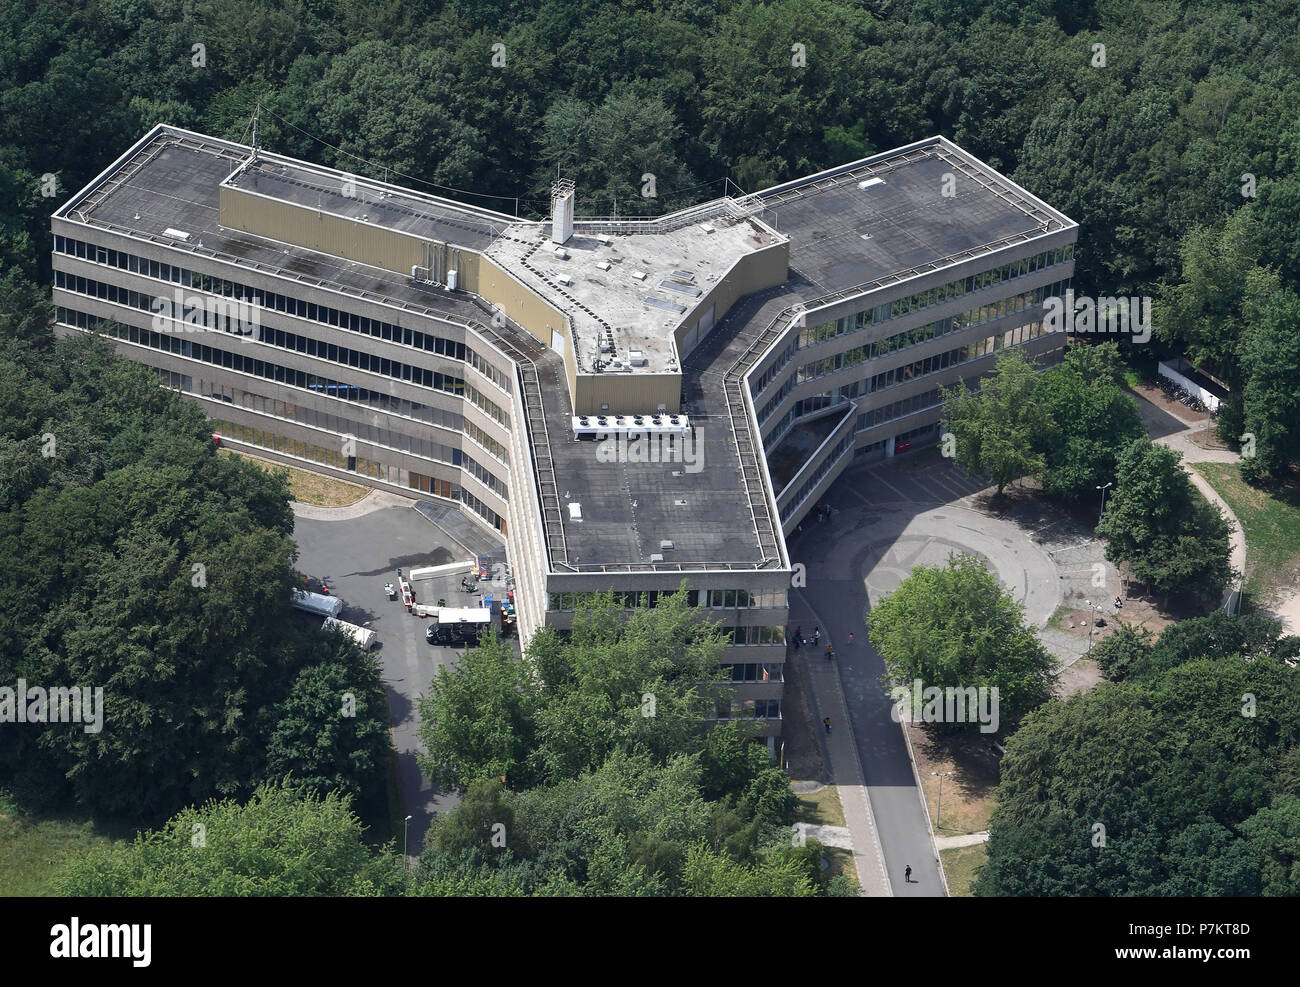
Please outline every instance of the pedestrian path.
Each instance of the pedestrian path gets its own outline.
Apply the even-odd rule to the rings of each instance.
[[[891,896],[893,892],[886,871],[874,816],[846,704],[834,664],[814,654],[811,646],[795,653],[790,660],[802,661],[812,707],[820,725],[829,715],[832,729],[828,734],[821,725],[819,733],[829,783],[837,786],[851,842],[860,885],[865,896]]]
[[[982,844],[988,841],[990,833],[987,831],[977,833],[946,837],[935,837],[935,846],[939,851]]]

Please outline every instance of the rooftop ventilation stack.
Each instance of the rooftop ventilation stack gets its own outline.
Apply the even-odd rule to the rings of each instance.
[[[551,241],[557,244],[564,244],[572,237],[573,231],[575,193],[575,183],[568,179],[558,179],[553,186],[551,198],[552,210],[552,224]]]

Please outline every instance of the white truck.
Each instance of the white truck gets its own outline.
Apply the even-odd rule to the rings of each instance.
[[[371,629],[340,620],[334,617],[326,617],[323,623],[323,628],[335,627],[352,637],[363,650],[369,650],[377,641],[377,633]]]
[[[325,617],[337,617],[341,611],[343,606],[342,599],[317,593],[295,589],[293,593],[293,605],[303,611]]]

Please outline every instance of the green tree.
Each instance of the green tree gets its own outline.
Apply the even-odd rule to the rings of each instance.
[[[455,668],[440,667],[427,695],[416,702],[421,720],[418,732],[427,752],[417,756],[423,770],[441,786],[467,789],[475,780],[505,777],[509,783],[528,782],[531,776],[527,763],[536,743],[537,689],[532,671],[503,640],[494,637],[467,652]]]
[[[951,555],[947,566],[920,566],[913,570],[893,592],[877,603],[868,616],[870,639],[883,657],[890,686],[912,689],[914,680],[920,680],[923,688],[997,688],[998,712],[1004,729],[1050,698],[1056,664],[1024,622],[1024,608],[1007,593],[979,559],[966,555]],[[971,722],[946,725],[951,730],[977,730],[978,724]]]
[[[1243,454],[1240,467],[1243,478],[1252,483],[1280,479],[1289,475],[1292,464],[1300,458],[1300,298],[1291,288],[1283,287],[1278,273],[1271,271],[1254,271],[1248,279],[1243,313],[1246,325],[1239,344],[1242,373],[1246,380],[1242,396],[1244,411],[1243,432],[1253,436],[1252,456]]]
[[[349,800],[334,793],[318,798],[290,785],[279,784],[260,787],[245,806],[233,800],[215,801],[181,811],[159,830],[139,835],[132,844],[96,849],[72,861],[54,881],[61,895],[79,897],[236,897],[369,896],[401,893],[404,887],[403,872],[390,852],[375,853],[365,844],[362,825],[351,810]]]
[[[1051,495],[1074,500],[1096,495],[1096,488],[1113,481],[1119,452],[1133,440],[1145,434],[1134,399],[1123,390],[1123,370],[1116,343],[1067,347],[1063,364],[1040,374],[1034,398],[1044,420],[1036,451],[1042,455],[1043,467],[1040,477],[1044,490]]]
[[[1116,469],[1116,486],[1097,532],[1107,539],[1106,557],[1113,562],[1128,564],[1137,580],[1164,594],[1183,592],[1217,593],[1231,577],[1229,535],[1231,530],[1221,511],[1197,493],[1179,463],[1179,453],[1144,439],[1135,440],[1121,453]]]
[[[955,439],[955,459],[970,473],[988,475],[995,484],[999,497],[1007,484],[1023,476],[1041,474],[1046,464],[1042,455],[1035,451],[1042,420],[1037,401],[1038,374],[1018,349],[999,356],[995,369],[981,380],[979,392],[970,392],[961,380],[954,389],[943,388],[944,426]]]

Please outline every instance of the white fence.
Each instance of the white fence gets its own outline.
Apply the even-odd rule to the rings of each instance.
[[[1182,374],[1170,362],[1161,362],[1158,369],[1160,375],[1173,381],[1204,403],[1207,409],[1212,412],[1217,412],[1220,404],[1219,397]]]

